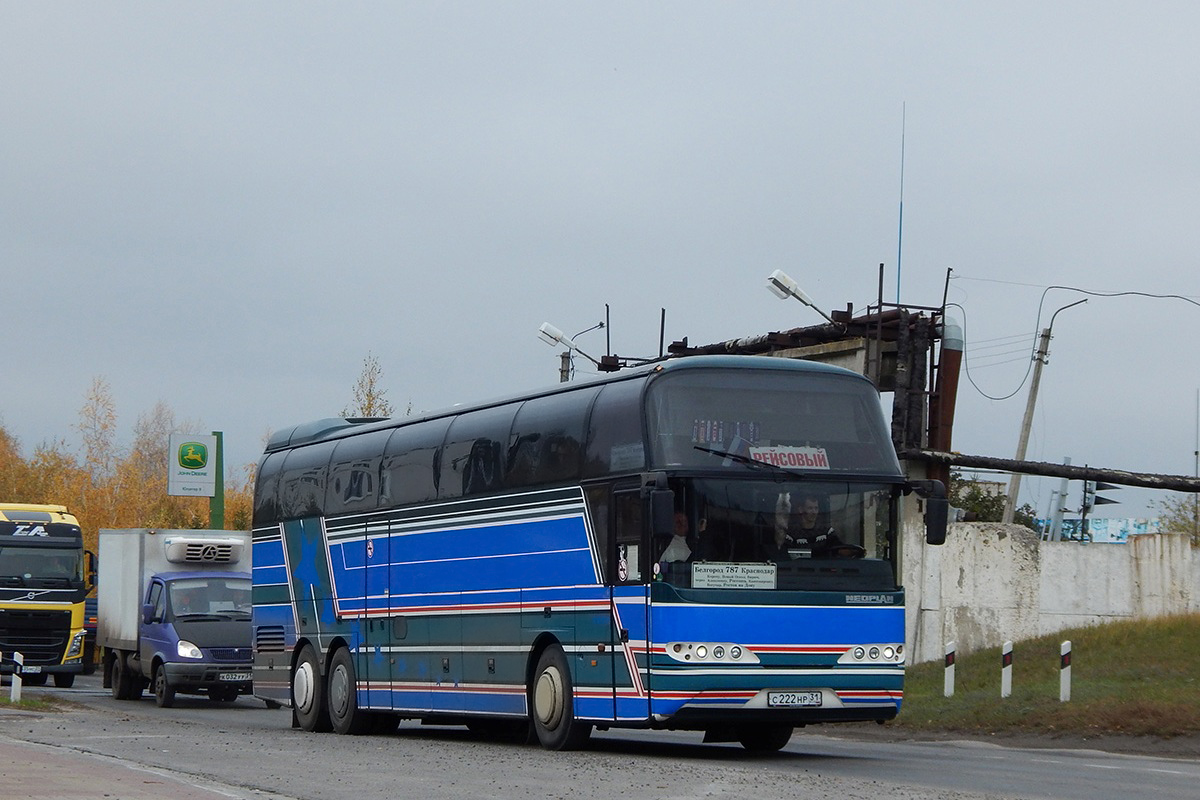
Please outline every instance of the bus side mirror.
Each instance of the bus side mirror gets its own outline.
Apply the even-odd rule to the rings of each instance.
[[[905,491],[915,491],[917,495],[923,498],[926,503],[925,523],[926,527],[926,543],[932,545],[941,545],[945,542],[947,530],[949,507],[945,486],[939,480],[913,480],[905,487]]]
[[[926,543],[932,545],[941,545],[945,543],[947,531],[949,502],[946,498],[928,498],[926,502],[926,512],[925,516],[926,530]]]
[[[671,536],[674,532],[674,492],[668,489],[655,489],[650,492],[651,510],[651,533],[655,536]]]

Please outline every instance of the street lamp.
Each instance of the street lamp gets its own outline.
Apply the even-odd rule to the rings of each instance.
[[[821,309],[804,293],[793,279],[782,271],[777,269],[770,274],[767,279],[767,289],[781,299],[794,298],[803,304],[814,309],[823,317],[832,324],[837,324],[828,314]]]
[[[572,338],[565,335],[561,330],[547,322],[541,325],[538,331],[539,338],[550,346],[562,345],[567,348],[562,354],[562,364],[560,368],[560,382],[567,382],[570,377],[570,354],[574,352],[578,353],[600,368],[600,362],[579,348]],[[576,334],[576,337],[592,330],[604,327],[604,323],[602,322]]]

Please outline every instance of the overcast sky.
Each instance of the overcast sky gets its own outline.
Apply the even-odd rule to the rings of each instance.
[[[1197,432],[1200,212],[1200,5],[1193,3],[615,3],[0,3],[0,257],[4,304],[0,420],[29,453],[41,441],[79,442],[74,427],[93,377],[109,382],[126,444],[135,420],[161,400],[202,431],[223,430],[230,465],[255,462],[268,431],[343,411],[368,353],[378,358],[390,402],[420,412],[554,383],[559,356],[535,336],[545,320],[573,335],[611,314],[612,351],[636,357],[658,354],[660,308],[666,308],[666,338],[706,343],[821,322],[815,312],[767,293],[765,275],[782,268],[827,310],[875,302],[882,262],[888,302],[895,300],[903,132],[902,301],[937,307],[946,292],[966,330],[971,383],[964,374],[953,443],[960,452],[1012,458],[1026,399],[1030,348],[1052,311],[1085,296],[1052,284],[1100,292],[1135,291],[1188,298],[1098,297],[1058,315],[1027,457],[1150,472],[1193,474]],[[1130,488],[1103,516],[1144,515],[1162,495]],[[1021,499],[1046,509],[1057,481],[1025,481]],[[581,335],[581,348],[603,354],[605,331]]]

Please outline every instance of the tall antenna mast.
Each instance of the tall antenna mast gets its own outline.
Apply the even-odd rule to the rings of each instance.
[[[904,181],[905,142],[906,124],[906,101],[902,106],[902,126],[900,172],[900,189],[898,235],[896,303],[898,306],[901,301],[900,297],[902,254],[903,205]]]

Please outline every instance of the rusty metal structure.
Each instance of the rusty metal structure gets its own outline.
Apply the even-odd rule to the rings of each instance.
[[[926,451],[950,452],[962,349],[961,343],[945,337],[945,296],[941,305],[936,307],[886,303],[883,299],[883,266],[881,264],[878,300],[857,317],[852,306],[830,313],[831,322],[704,345],[691,345],[686,338],[671,344],[667,350],[672,357],[708,354],[764,355],[818,360],[845,366],[871,378],[882,392],[894,393],[891,432],[896,449],[905,459]],[[938,461],[929,461],[929,477],[948,482],[950,466]]]
[[[1200,477],[1133,472],[1101,467],[1083,467],[958,453],[953,450],[952,440],[959,375],[963,357],[963,344],[953,325],[947,321],[945,291],[940,307],[888,303],[883,301],[883,267],[881,263],[878,300],[857,317],[852,306],[830,313],[831,322],[702,345],[690,345],[686,337],[669,345],[668,358],[706,354],[744,354],[813,359],[846,366],[871,378],[882,392],[894,393],[891,429],[894,444],[901,459],[922,464],[927,476],[948,483],[952,467],[976,467],[1024,474],[1080,480],[1098,480],[1121,485],[1200,493]]]

